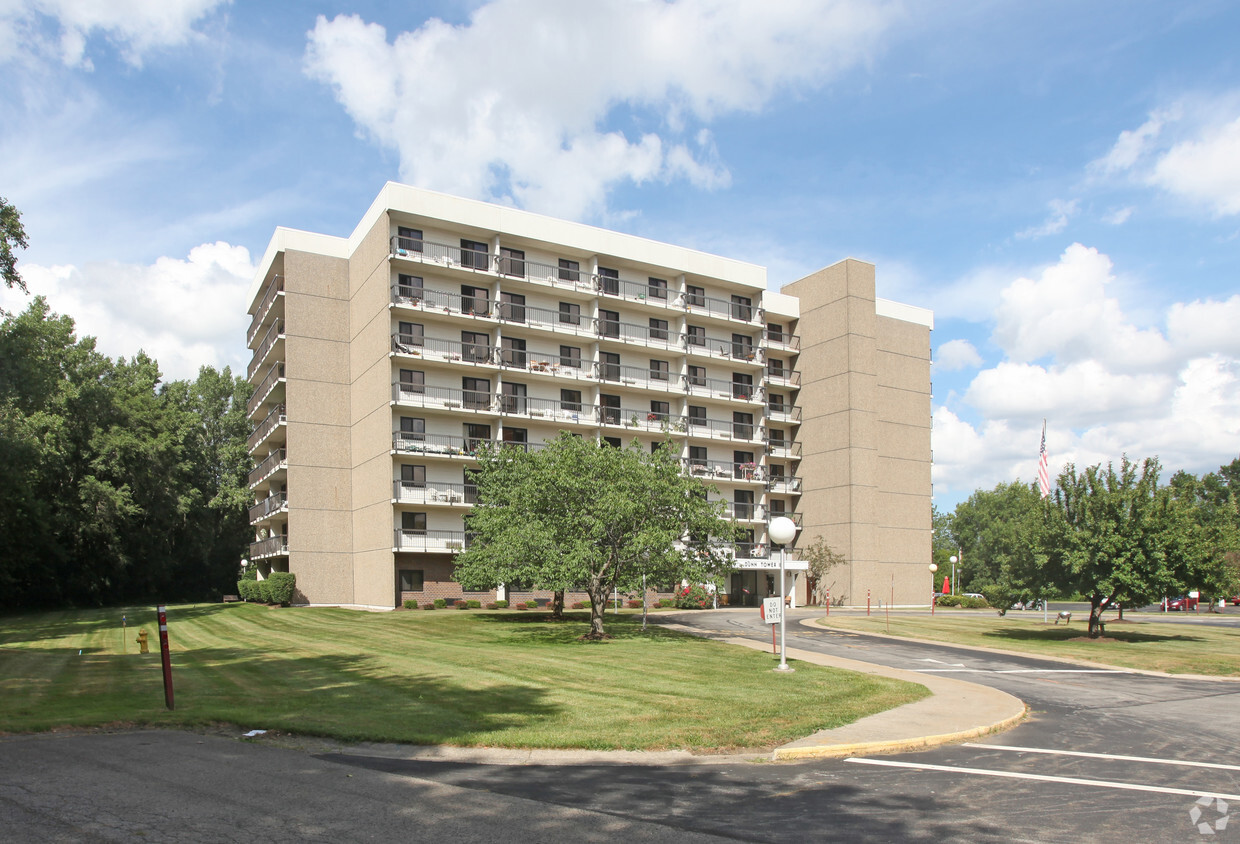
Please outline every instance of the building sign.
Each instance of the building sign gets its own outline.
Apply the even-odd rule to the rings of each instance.
[[[753,558],[736,558],[730,567],[734,570],[746,570],[767,569],[778,570],[780,566],[777,560]],[[786,571],[807,571],[809,566],[807,561],[788,560],[785,565]]]

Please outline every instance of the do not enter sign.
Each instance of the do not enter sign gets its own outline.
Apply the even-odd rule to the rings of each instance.
[[[764,621],[769,624],[780,623],[783,613],[783,601],[778,597],[764,598],[761,609],[761,615]]]

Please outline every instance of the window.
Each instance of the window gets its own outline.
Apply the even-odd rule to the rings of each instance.
[[[425,376],[423,371],[404,369],[399,369],[399,386],[402,397],[406,395],[425,395]]]
[[[754,434],[753,423],[753,413],[733,412],[733,437],[740,439],[752,439]]]
[[[560,347],[560,366],[579,369],[581,368],[581,349],[577,347],[562,345]]]
[[[426,470],[424,465],[401,465],[401,476],[400,480],[402,489],[424,489],[426,481]]]
[[[399,438],[402,443],[421,443],[425,441],[425,422],[424,418],[403,417],[400,418],[400,433]]]
[[[688,424],[691,426],[705,426],[707,423],[706,412],[706,408],[701,406],[694,406],[690,405],[688,408]]]
[[[744,491],[738,490],[734,492],[733,507],[735,518],[750,519],[754,517],[754,495],[752,491],[746,490]]]
[[[650,299],[663,300],[667,299],[667,280],[650,277],[648,280],[647,294]]]
[[[397,344],[396,350],[402,352],[409,352],[424,346],[424,327],[420,324],[402,321],[398,323]]]
[[[732,333],[732,357],[736,359],[754,360],[753,338],[749,336],[735,333]]]
[[[617,270],[600,267],[598,270],[598,288],[601,293],[612,295],[619,295],[619,276]]]
[[[505,426],[503,431],[502,440],[505,444],[521,445],[522,446],[528,444],[528,431],[524,428],[516,428]]]
[[[465,504],[476,504],[478,499],[476,483],[473,470],[464,467],[463,472],[463,499]]]
[[[486,409],[490,406],[491,392],[489,379],[462,377],[463,404],[465,408],[474,409]]]
[[[650,403],[650,421],[667,421],[670,411],[670,403],[666,401],[658,401],[652,400]]]
[[[580,390],[561,389],[561,409],[565,411],[574,412],[578,413],[582,411],[582,394]]]
[[[689,365],[687,380],[690,386],[697,386],[704,387],[707,383],[705,367]]]
[[[669,324],[667,320],[651,318],[649,321],[649,338],[652,340],[666,341],[670,338],[668,333]]]
[[[505,274],[523,277],[525,276],[525,251],[501,247],[500,252],[499,272]]]
[[[691,471],[694,469],[704,470],[707,466],[707,448],[702,446],[689,446],[689,456],[688,460]]]
[[[600,394],[600,413],[602,424],[620,425],[620,397],[615,395]]]
[[[704,307],[706,303],[705,290],[701,286],[686,285],[686,304],[691,307]]]
[[[524,339],[505,337],[501,339],[501,363],[506,366],[524,368],[527,364],[526,343]]]
[[[773,518],[783,515],[787,512],[786,508],[786,504],[785,500],[773,499],[768,501],[768,507],[770,514]]]
[[[424,570],[400,569],[399,573],[400,592],[420,592],[424,591]]]
[[[604,337],[610,337],[615,338],[620,336],[620,316],[618,312],[603,309],[599,309],[598,335]]]
[[[460,239],[461,263],[463,267],[484,270],[488,269],[489,260],[487,244],[464,239]]]
[[[756,465],[753,452],[741,451],[733,451],[733,469],[734,478],[746,480],[752,478]]]
[[[738,373],[732,373],[732,392],[733,398],[744,400],[748,400],[752,398],[753,394],[753,375]]]
[[[527,392],[527,386],[523,384],[507,383],[501,385],[502,401],[502,411],[506,413],[518,413],[523,414],[528,411]]]
[[[476,451],[480,444],[491,442],[491,426],[484,424],[477,424],[469,423],[464,425],[464,434],[466,450],[471,454]]]
[[[669,361],[655,360],[650,360],[650,367],[649,376],[652,381],[663,381],[665,382],[669,380]]]
[[[767,323],[767,337],[771,342],[784,343],[784,325],[775,323]]]
[[[576,326],[580,325],[580,305],[575,303],[559,302],[559,322],[563,324]]]
[[[691,325],[687,327],[686,341],[689,346],[693,346],[706,347],[706,331],[704,327]]]
[[[558,278],[563,281],[576,282],[580,281],[580,266],[578,261],[563,259],[559,259],[558,264]]]
[[[785,432],[783,429],[777,429],[773,428],[769,430],[768,438],[770,446],[774,448],[782,448],[786,445]]]
[[[417,303],[421,301],[423,297],[423,278],[406,274],[399,274],[397,294],[399,300],[406,303]]]
[[[501,293],[500,317],[508,321],[522,323],[526,322],[526,299],[524,295],[509,293]]]
[[[769,377],[782,378],[785,372],[784,363],[783,359],[776,359],[772,358],[768,360],[766,368]]]
[[[462,355],[463,360],[473,362],[490,362],[491,348],[489,344],[489,334],[463,331],[461,333]]]
[[[769,474],[772,480],[781,479],[785,478],[785,468],[783,464],[770,464],[767,468]]]
[[[398,248],[411,252],[421,253],[423,250],[423,234],[421,230],[402,226],[398,226]]]
[[[607,446],[619,449],[622,448],[622,443],[620,438],[603,436],[602,439],[603,444]]]
[[[732,318],[745,321],[751,321],[753,317],[752,299],[736,295],[731,295],[731,304]]]
[[[461,309],[462,313],[481,316],[489,316],[489,291],[485,288],[466,285],[461,285]]]
[[[784,394],[771,393],[768,397],[768,408],[770,412],[777,413],[782,413],[786,411],[785,398]]]
[[[600,355],[600,371],[599,376],[601,380],[610,381],[618,381],[621,375],[620,360],[619,354],[614,353],[602,352]]]
[[[403,512],[401,515],[402,531],[407,533],[414,532],[424,536],[427,528],[427,513]]]

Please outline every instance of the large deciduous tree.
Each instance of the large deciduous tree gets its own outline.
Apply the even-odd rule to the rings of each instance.
[[[1032,486],[1017,481],[999,485],[992,491],[978,491],[957,506],[951,521],[951,535],[961,554],[958,578],[966,590],[980,592],[1002,613],[1016,601],[1045,597],[1055,575],[1049,568],[1048,538],[1055,515],[1045,504]]]
[[[23,291],[27,290],[25,283],[17,271],[16,266],[17,260],[13,252],[14,248],[27,248],[28,244],[20,212],[3,197],[0,197],[0,277],[8,288],[16,286]]]
[[[473,479],[477,486],[477,505],[467,518],[470,546],[457,558],[455,578],[468,589],[490,588],[500,583],[519,582],[547,589],[585,588],[592,600],[591,627],[585,639],[605,639],[603,611],[612,589],[630,590],[641,586],[643,575],[657,582],[683,578],[700,582],[727,568],[733,556],[734,524],[722,518],[723,502],[708,502],[705,487],[686,473],[667,447],[646,455],[636,442],[625,448],[616,448],[564,432],[539,451],[528,453],[511,447],[482,451]]]

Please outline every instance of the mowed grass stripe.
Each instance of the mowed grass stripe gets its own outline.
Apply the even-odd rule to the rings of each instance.
[[[607,625],[617,638],[596,644],[577,640],[589,627],[585,612],[558,622],[536,613],[443,610],[378,614],[334,609],[271,609],[250,605],[168,607],[177,706],[174,712],[165,711],[153,610],[129,608],[131,641],[139,623],[151,632],[152,654],[118,653],[119,610],[0,617],[0,677],[6,677],[0,708],[0,730],[15,731],[116,722],[193,725],[214,722],[362,740],[521,747],[727,750],[773,746],[925,695],[924,687],[806,665],[789,677],[774,676],[771,656],[652,628],[642,632],[638,615],[607,616]]]

